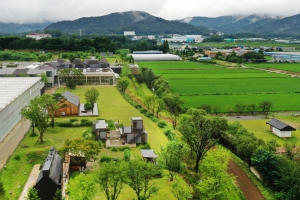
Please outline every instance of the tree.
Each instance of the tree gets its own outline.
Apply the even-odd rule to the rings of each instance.
[[[5,192],[4,186],[2,181],[0,181],[0,199],[6,199],[5,195],[6,197]]]
[[[94,106],[94,105],[98,99],[99,95],[100,94],[98,90],[94,88],[90,88],[92,89],[87,89],[87,90],[84,95],[85,95],[85,98],[86,102],[91,104],[92,108],[92,110],[91,108],[92,112],[93,114]]]
[[[191,195],[190,189],[181,183],[177,181],[178,182],[173,183],[172,186],[172,192],[176,199],[179,200],[185,200],[190,199]]]
[[[123,157],[124,161],[130,161],[131,153],[130,155],[130,150],[128,149],[126,149],[125,148]]]
[[[155,106],[156,113],[157,119],[159,114],[159,113],[165,109],[165,105],[163,100],[161,99],[157,99]]]
[[[129,66],[129,64],[128,66],[127,64],[123,66],[121,70],[120,76],[122,77],[126,77],[130,78],[132,74],[131,75],[131,70]]]
[[[26,199],[27,200],[41,200],[38,195],[38,190],[34,189],[36,188],[31,187],[30,189],[29,187],[28,193]]]
[[[227,105],[226,108],[225,108],[229,115],[231,115],[232,112],[233,114],[234,108],[232,105]]]
[[[170,141],[165,148],[161,147],[161,150],[159,156],[159,163],[163,165],[169,172],[170,181],[173,181],[174,176],[181,171],[182,166],[182,162],[185,157],[186,153],[185,148],[184,150],[183,145],[176,141]]]
[[[211,105],[207,104],[203,104],[199,107],[197,107],[197,109],[201,109],[206,111],[206,113],[210,114],[211,112]]]
[[[258,107],[256,104],[253,103],[248,105],[247,104],[246,108],[252,115],[257,111]]]
[[[296,142],[285,142],[283,145],[284,148],[286,152],[286,156],[291,160],[293,160],[295,155],[299,152],[299,148],[296,146]]]
[[[108,200],[115,200],[119,197],[118,196],[123,188],[124,184],[127,180],[126,167],[124,163],[122,162],[108,162],[110,163],[105,163],[101,164],[101,168],[98,174],[97,181],[98,182],[100,186],[100,190],[103,191],[107,199]]]
[[[275,180],[278,180],[278,171],[277,166],[280,158],[273,153],[266,149],[260,147],[258,148],[257,148],[252,158],[252,164],[260,173],[262,177],[263,183],[266,183],[273,184]]]
[[[238,103],[236,104],[235,105],[235,110],[240,114],[242,114],[244,111],[246,107],[246,105],[242,103]]]
[[[97,142],[92,140],[87,140],[76,138],[78,139],[71,140],[67,139],[64,143],[63,147],[61,148],[61,152],[63,152],[63,156],[65,152],[70,152],[75,155],[84,155],[86,161],[89,162],[93,162],[97,160],[98,160],[98,154],[100,153],[101,147],[100,143]]]
[[[64,199],[62,195],[62,191],[59,189],[57,189],[54,196],[53,200],[63,200]]]
[[[86,103],[84,104],[84,108],[87,112],[88,111],[93,109],[91,104],[90,103]]]
[[[267,118],[271,108],[272,108],[273,105],[272,102],[268,101],[264,101],[259,104],[259,108],[261,108],[263,113],[265,114],[266,118]]]
[[[226,189],[227,184],[231,184],[234,178],[226,172],[228,164],[230,158],[230,154],[225,149],[221,148],[216,148],[209,151],[203,161],[201,165],[201,182],[197,185],[200,190],[200,199],[227,199],[226,195],[227,187]]]
[[[147,106],[148,110],[152,110],[153,114],[154,113],[155,105],[156,105],[157,97],[154,95],[147,95],[144,99],[144,104]]]
[[[67,87],[71,89],[75,89],[77,84],[81,81],[84,77],[83,73],[79,70],[75,68],[65,68],[67,69],[62,69],[58,71],[58,75],[59,79],[61,79],[65,82]]]
[[[135,192],[138,198],[138,200],[145,200],[149,199],[152,195],[156,194],[159,188],[155,186],[155,183],[150,183],[150,181],[155,175],[157,171],[155,167],[152,163],[143,161],[143,160],[136,159],[129,162],[127,174],[129,179],[128,184]]]
[[[123,77],[119,79],[118,78],[117,86],[122,93],[125,93],[126,90],[129,85],[129,81],[127,77]]]
[[[37,75],[41,77],[41,80],[45,85],[49,83],[48,78],[46,74],[47,73],[40,73],[42,74]]]
[[[181,133],[184,141],[190,146],[191,152],[195,153],[196,157],[196,162],[194,170],[197,174],[200,162],[203,158],[209,149],[213,147],[217,143],[219,139],[228,128],[227,120],[223,118],[217,117],[213,117],[206,115],[205,111],[197,109],[190,108],[185,115],[181,118],[180,123],[179,130]]]
[[[41,54],[39,55],[38,56],[38,62],[43,62],[47,60],[47,56],[45,54]]]
[[[90,200],[93,195],[96,191],[96,184],[94,176],[90,174],[84,174],[82,173],[77,176],[73,178],[70,178],[68,185],[67,190],[69,197],[69,199],[76,200]]]
[[[53,99],[57,102],[57,105],[53,106],[50,106],[49,109],[49,114],[51,118],[51,126],[53,129],[55,124],[54,122],[55,112],[60,109],[68,107],[68,104],[64,103],[67,101],[67,98],[65,97],[60,93],[55,93],[53,94],[52,95]]]
[[[213,113],[214,111],[215,115],[219,115],[217,114],[220,113],[220,109],[221,110],[219,106],[213,106]]]
[[[175,95],[170,93],[163,97],[163,100],[165,104],[165,108],[169,117],[170,117],[172,122],[173,128],[175,131],[177,124],[178,118],[181,112],[181,104],[185,103],[184,102],[178,95]]]
[[[153,84],[152,86],[154,79],[155,81],[155,76],[152,70],[153,69],[147,68],[142,68],[143,72],[142,70],[143,74],[144,80],[147,86],[151,89],[152,89],[152,88]]]
[[[51,95],[45,94],[39,97],[36,97],[30,101],[29,105],[28,105],[21,110],[21,115],[26,119],[28,119],[32,122],[36,124],[34,125],[38,128],[40,136],[39,139],[42,143],[44,142],[43,138],[45,132],[48,127],[49,123],[49,119],[52,112],[58,108],[58,105]]]

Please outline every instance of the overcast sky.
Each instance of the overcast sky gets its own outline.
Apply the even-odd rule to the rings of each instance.
[[[186,17],[201,16],[215,17],[224,15],[243,14],[266,14],[288,16],[294,15],[300,13],[300,0],[0,0],[0,21],[4,22],[27,23],[49,21],[54,22],[64,20],[72,20],[84,17],[106,15],[115,12],[134,11],[144,11],[148,13],[168,20],[181,19]]]

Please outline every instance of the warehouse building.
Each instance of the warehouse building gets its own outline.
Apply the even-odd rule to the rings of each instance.
[[[39,77],[8,77],[6,78],[0,78],[0,142],[4,141],[3,140],[18,123],[21,119],[20,113],[22,108],[28,105],[29,101],[35,97],[41,95],[41,90],[44,86],[44,83],[40,81],[42,79]]]
[[[178,55],[168,54],[131,54],[133,57],[135,62],[136,61],[173,61],[180,60],[180,57]]]

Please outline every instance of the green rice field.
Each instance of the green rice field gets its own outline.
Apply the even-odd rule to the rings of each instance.
[[[300,110],[300,104],[298,103],[300,98],[300,79],[296,77],[292,77],[288,75],[268,72],[262,70],[239,68],[226,68],[215,65],[191,62],[138,62],[139,65],[151,68],[156,75],[161,75],[169,81],[171,88],[171,92],[180,95],[185,101],[184,107],[197,107],[203,104],[209,104],[212,106],[219,106],[224,113],[227,105],[231,105],[233,106],[238,103],[250,104],[254,103],[258,105],[262,101],[267,100],[271,101],[273,105],[272,111],[283,111]]]
[[[276,69],[288,71],[295,72],[300,72],[300,64],[298,63],[262,63],[258,64],[246,64],[246,66],[250,67],[254,67],[268,69]]]

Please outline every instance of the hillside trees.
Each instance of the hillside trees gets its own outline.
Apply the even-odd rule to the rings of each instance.
[[[165,108],[167,111],[167,113],[171,120],[172,121],[173,129],[176,129],[177,125],[178,119],[182,110],[181,106],[184,102],[178,95],[174,95],[174,94],[169,93],[162,98],[164,102],[165,106]]]
[[[219,117],[212,117],[207,115],[205,111],[192,108],[190,108],[187,113],[183,115],[180,121],[179,131],[182,133],[182,137],[184,141],[188,144],[192,152],[196,155],[196,159],[194,171],[197,173],[199,169],[200,162],[203,158],[209,149],[210,149],[218,142],[220,138],[228,128],[227,120]]]

